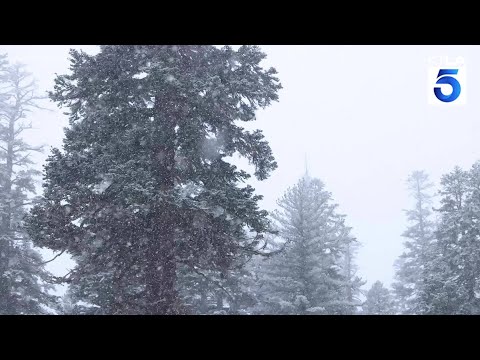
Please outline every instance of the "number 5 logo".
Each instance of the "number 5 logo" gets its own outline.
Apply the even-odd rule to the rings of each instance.
[[[461,86],[457,79],[450,75],[458,75],[458,69],[440,69],[437,76],[437,80],[436,84],[449,84],[452,88],[452,93],[448,95],[443,94],[440,87],[435,87],[434,90],[435,95],[440,101],[445,102],[452,102],[458,98],[461,92]]]

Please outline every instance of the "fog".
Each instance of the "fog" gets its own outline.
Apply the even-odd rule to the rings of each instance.
[[[403,209],[413,206],[404,182],[413,170],[425,170],[437,185],[441,176],[457,165],[467,168],[480,158],[480,146],[478,146],[480,105],[475,99],[480,95],[476,84],[480,82],[480,74],[473,64],[480,63],[480,46],[280,46],[260,46],[267,55],[265,64],[276,68],[283,88],[279,93],[279,102],[260,112],[251,127],[262,129],[272,149],[279,166],[266,181],[251,181],[257,192],[265,197],[261,205],[268,210],[276,209],[276,200],[305,173],[306,165],[310,175],[321,179],[346,218],[347,224],[353,228],[352,233],[361,244],[357,260],[360,276],[367,280],[366,289],[378,280],[389,286],[394,276],[393,263],[403,250],[401,235],[407,225]],[[463,56],[467,65],[468,96],[466,105],[446,107],[429,105],[427,101],[427,57],[436,56]],[[10,60],[23,62],[34,75],[41,91],[52,90],[55,74],[68,73],[68,52],[70,48],[82,49],[89,53],[97,53],[98,47],[89,45],[53,46],[0,46],[0,53],[7,53]],[[36,127],[29,132],[27,140],[32,143],[58,147],[62,145],[63,127],[68,124],[67,117],[49,100],[41,104],[51,110],[39,110],[29,116]],[[72,263],[63,257],[49,264],[48,268],[58,275],[64,275]],[[49,152],[48,147],[43,155],[34,157],[39,170]]]

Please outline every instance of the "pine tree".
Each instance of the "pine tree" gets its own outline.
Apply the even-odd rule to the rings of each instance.
[[[462,270],[458,279],[463,300],[459,310],[459,314],[480,314],[480,230],[479,226],[480,222],[480,162],[476,162],[469,171],[468,176],[468,196],[465,200],[462,210],[463,215],[462,217],[460,243],[458,251],[457,269]],[[459,293],[457,288],[457,294]]]
[[[65,134],[63,150],[54,149],[45,166],[44,196],[41,204],[34,207],[28,219],[28,230],[36,244],[71,254],[78,265],[65,278],[79,298],[109,314],[175,314],[184,311],[178,293],[177,279],[180,265],[199,271],[215,271],[225,276],[238,257],[255,249],[269,225],[266,211],[259,209],[258,202],[261,198],[252,187],[242,185],[251,175],[228,162],[232,155],[238,154],[248,159],[255,168],[254,176],[263,181],[276,166],[271,150],[261,131],[248,131],[240,126],[241,122],[254,121],[257,108],[265,108],[278,99],[277,91],[281,88],[274,69],[264,70],[259,63],[266,57],[257,46],[243,46],[235,51],[231,47],[197,46],[102,46],[99,54],[94,56],[71,50],[71,74],[57,77],[51,99],[70,109],[70,125]]]
[[[39,253],[33,248],[23,229],[23,218],[32,195],[35,191],[34,184],[34,178],[39,172],[31,168],[30,152],[39,151],[41,148],[30,146],[21,138],[25,130],[31,129],[31,123],[25,121],[26,116],[31,109],[36,107],[35,82],[22,64],[9,65],[6,60],[6,56],[0,56],[0,63],[0,244],[0,314],[47,314],[56,309],[56,297],[49,293],[54,288],[48,283],[51,279],[51,275],[44,269],[44,263]]]
[[[345,226],[344,231],[344,239],[346,239],[343,252],[343,274],[345,278],[345,297],[348,304],[350,304],[346,309],[345,314],[356,314],[361,304],[360,295],[363,293],[361,287],[367,282],[357,275],[358,271],[358,267],[354,260],[357,252],[360,245],[355,238],[351,237],[350,234],[351,228]]]
[[[480,314],[479,294],[480,248],[478,241],[479,234],[478,225],[480,221],[480,163],[476,162],[470,171],[464,171],[457,167],[450,173],[443,176],[441,182],[442,188],[440,192],[441,197],[441,206],[438,210],[441,216],[438,228],[435,233],[436,239],[434,250],[435,255],[429,265],[426,286],[429,296],[427,300],[427,314]]]
[[[407,239],[404,243],[405,250],[396,263],[396,281],[392,286],[397,299],[400,312],[404,314],[421,314],[426,312],[426,304],[428,295],[425,290],[426,278],[428,275],[428,266],[431,261],[432,249],[434,238],[435,225],[432,219],[432,196],[429,190],[434,186],[429,180],[428,174],[423,171],[414,171],[409,177],[407,181],[408,188],[415,201],[415,205],[413,209],[406,211],[407,219],[410,224],[406,231],[401,235]]]
[[[353,268],[347,269],[345,263],[351,265],[353,253],[350,248],[353,239],[349,233],[350,229],[344,225],[344,216],[335,213],[337,205],[331,203],[331,194],[325,191],[323,183],[306,175],[279,200],[278,205],[281,210],[274,213],[273,217],[279,224],[281,238],[285,240],[285,247],[280,253],[264,261],[261,267],[259,290],[260,300],[259,311],[278,314],[346,314],[355,312],[356,303],[354,297],[362,281],[352,281]]]
[[[383,286],[383,285],[380,281],[376,281],[367,293],[365,302],[363,305],[363,313],[367,315],[393,315],[396,313],[395,310],[394,301],[389,290]]]

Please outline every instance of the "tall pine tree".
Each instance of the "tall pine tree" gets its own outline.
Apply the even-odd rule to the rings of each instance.
[[[278,314],[351,314],[359,304],[354,297],[362,283],[358,278],[353,281],[352,256],[353,258],[352,244],[354,240],[344,222],[344,216],[336,213],[336,205],[331,202],[331,194],[324,189],[324,185],[320,180],[312,178],[307,174],[279,200],[278,205],[282,209],[272,215],[280,226],[280,236],[285,242],[285,247],[282,252],[262,262],[259,285],[260,301],[260,311]]]
[[[36,106],[35,84],[30,74],[26,71],[24,66],[19,64],[9,65],[6,60],[6,56],[0,56],[0,63],[0,314],[44,314],[51,313],[56,308],[57,298],[50,294],[52,287],[48,282],[52,277],[44,268],[44,264],[41,256],[32,246],[23,228],[23,218],[31,199],[31,195],[35,192],[34,178],[39,172],[31,168],[30,152],[40,151],[40,148],[31,146],[22,139],[23,134],[26,130],[31,129],[31,123],[25,120],[27,114]]]
[[[426,312],[426,305],[428,294],[425,288],[428,267],[431,261],[432,249],[434,238],[435,225],[432,216],[432,196],[430,191],[433,186],[429,179],[428,174],[423,171],[414,171],[409,177],[407,181],[408,188],[415,202],[413,209],[406,211],[407,219],[410,225],[402,235],[407,239],[404,243],[405,250],[396,263],[396,280],[392,286],[398,302],[399,311],[404,314],[421,314]]]
[[[70,253],[78,264],[65,278],[78,298],[97,307],[99,312],[109,314],[175,314],[183,311],[177,284],[179,266],[185,266],[194,271],[216,271],[224,277],[237,259],[254,250],[269,227],[267,213],[258,207],[259,195],[255,195],[253,187],[242,184],[251,176],[227,161],[232,155],[238,154],[248,159],[255,168],[254,176],[263,181],[276,166],[271,150],[261,131],[247,131],[239,124],[254,120],[257,109],[266,107],[278,99],[277,91],[281,88],[274,69],[264,70],[260,63],[266,57],[257,46],[243,46],[234,51],[231,47],[197,46],[102,46],[99,54],[91,56],[83,52],[71,51],[71,74],[57,77],[51,99],[70,109],[70,126],[66,131],[63,150],[55,149],[46,163],[44,193],[42,203],[34,207],[28,219],[28,230],[36,244]]]
[[[441,182],[441,206],[438,210],[440,214],[440,219],[437,231],[435,233],[436,240],[433,254],[435,255],[429,265],[426,286],[429,295],[427,303],[427,314],[480,314],[480,308],[480,247],[479,242],[480,232],[479,228],[480,218],[480,162],[476,162],[468,172],[457,167],[450,173],[443,176]]]

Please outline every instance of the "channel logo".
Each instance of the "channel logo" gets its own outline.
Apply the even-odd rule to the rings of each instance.
[[[466,69],[464,57],[435,56],[428,59],[427,95],[428,103],[432,105],[438,105],[442,106],[453,105],[466,105]]]

